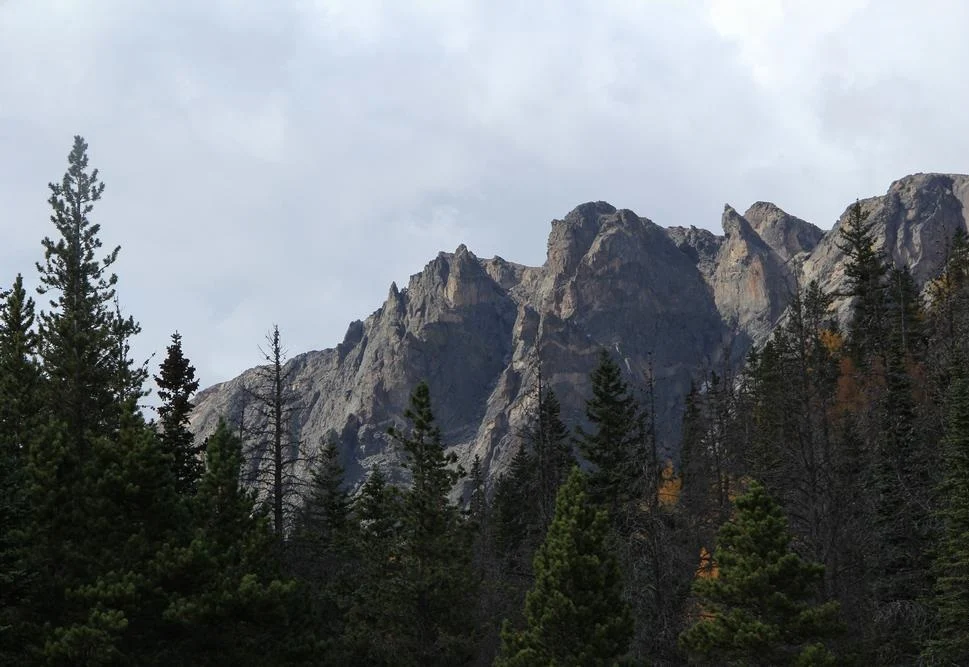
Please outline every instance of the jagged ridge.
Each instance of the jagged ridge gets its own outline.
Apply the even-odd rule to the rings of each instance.
[[[546,262],[542,267],[526,267],[499,258],[478,259],[463,244],[453,253],[441,253],[401,289],[392,284],[385,303],[363,322],[351,322],[344,340],[336,348],[302,354],[291,360],[295,386],[304,401],[299,427],[304,442],[314,446],[328,433],[339,441],[351,481],[359,482],[371,465],[396,463],[396,454],[384,433],[404,409],[410,389],[421,379],[428,380],[444,436],[466,464],[478,454],[492,475],[501,470],[514,451],[523,420],[533,401],[539,349],[543,376],[561,397],[564,418],[576,424],[582,420],[587,379],[600,346],[614,350],[635,385],[650,368],[655,379],[660,445],[669,454],[675,454],[683,399],[698,368],[740,363],[751,346],[763,343],[781,318],[795,287],[816,278],[827,291],[838,293],[844,288],[843,256],[837,245],[837,230],[845,216],[827,233],[767,202],[756,202],[742,216],[728,204],[722,217],[723,236],[696,227],[663,229],[649,220],[602,202],[589,202],[552,223]],[[886,195],[864,200],[878,237],[895,260],[908,263],[918,283],[923,284],[940,270],[946,243],[956,228],[966,229],[969,176],[918,173],[894,182]],[[253,371],[199,393],[193,423],[201,437],[212,431],[220,414],[237,421],[244,407],[243,386]],[[844,315],[844,298],[835,304]]]

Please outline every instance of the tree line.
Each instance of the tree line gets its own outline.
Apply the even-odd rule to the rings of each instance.
[[[857,203],[840,229],[849,294],[825,294],[816,283],[798,288],[785,320],[763,348],[751,353],[743,369],[705,369],[687,397],[679,461],[664,461],[657,455],[648,379],[627,377],[607,350],[600,353],[582,425],[564,424],[558,400],[538,370],[530,413],[508,469],[495,481],[486,479],[479,459],[465,471],[442,439],[426,383],[419,384],[391,436],[409,481],[394,485],[387,471],[374,468],[356,494],[347,489],[336,442],[303,443],[291,427],[301,408],[275,326],[242,405],[201,442],[189,428],[196,373],[176,332],[154,382],[161,403],[150,421],[139,406],[149,380],[148,370],[131,359],[130,342],[141,330],[115,299],[117,248],[104,251],[91,215],[105,188],[76,136],[64,178],[50,185],[53,237],[44,239],[39,291],[47,301],[40,310],[18,274],[0,300],[0,663],[31,665],[536,665],[729,664],[778,665],[969,664],[969,547],[963,539],[969,527],[969,242],[962,233],[951,239],[943,272],[920,296],[911,275],[878,250],[871,224]],[[848,328],[840,331],[830,308],[837,295],[852,298]],[[453,501],[459,483],[468,495]]]

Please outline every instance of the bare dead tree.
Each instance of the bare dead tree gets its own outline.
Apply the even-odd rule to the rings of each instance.
[[[286,351],[283,346],[278,325],[274,325],[266,337],[266,348],[259,348],[265,363],[257,368],[245,389],[248,400],[248,414],[244,415],[243,437],[246,449],[249,485],[256,490],[257,497],[268,506],[275,536],[281,545],[291,527],[292,519],[299,504],[301,480],[299,472],[308,461],[299,432],[300,428],[298,417],[303,407],[293,382],[294,365],[286,363]]]

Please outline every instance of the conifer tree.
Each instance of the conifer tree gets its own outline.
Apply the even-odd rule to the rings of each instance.
[[[622,576],[618,563],[608,548],[609,520],[606,512],[589,502],[585,477],[576,467],[558,492],[554,519],[534,561],[535,583],[525,601],[525,627],[516,631],[507,622],[502,634],[502,649],[495,666],[504,667],[543,665],[580,666],[614,665],[626,653],[633,629],[630,611],[622,597]]]
[[[188,520],[179,501],[169,455],[130,399],[121,414],[120,428],[114,437],[101,436],[92,443],[93,474],[82,502],[88,515],[86,539],[75,541],[66,555],[69,561],[53,564],[54,568],[74,562],[78,576],[68,582],[57,623],[47,634],[42,652],[54,664],[108,664],[120,662],[143,664],[167,651],[161,615],[168,603],[163,584],[166,577],[154,557],[170,545]]]
[[[200,447],[195,446],[194,435],[189,428],[189,418],[194,406],[190,400],[200,384],[195,376],[195,369],[183,354],[181,334],[174,332],[167,350],[167,355],[160,367],[160,374],[154,377],[162,403],[157,409],[160,420],[159,438],[172,457],[173,469],[179,494],[193,494],[204,470]]]
[[[590,497],[608,510],[613,521],[621,521],[619,513],[633,499],[642,497],[646,489],[649,462],[645,446],[645,428],[642,410],[623,379],[621,370],[607,350],[603,349],[599,356],[599,364],[591,375],[593,397],[587,401],[586,415],[594,430],[589,432],[579,428],[579,451],[594,467],[590,480]]]
[[[884,253],[876,248],[872,228],[874,223],[867,222],[868,212],[863,210],[860,202],[856,201],[849,211],[848,217],[839,230],[841,242],[839,247],[845,255],[845,274],[848,279],[849,294],[856,299],[849,328],[849,339],[856,363],[862,364],[870,354],[884,354],[887,344],[888,329],[886,295],[889,265]]]
[[[159,555],[159,567],[168,573],[172,590],[162,617],[168,624],[176,645],[172,649],[182,658],[167,664],[226,665],[298,664],[310,658],[300,653],[308,646],[297,633],[301,628],[291,619],[296,583],[281,576],[273,557],[273,539],[266,517],[255,511],[253,494],[241,485],[242,450],[241,441],[230,432],[222,420],[206,444],[205,473],[192,503],[193,534],[189,544],[169,549]]]
[[[120,541],[109,510],[119,502],[110,480],[119,474],[119,461],[128,460],[129,432],[139,430],[129,419],[146,373],[128,359],[127,341],[140,329],[132,318],[121,318],[115,296],[116,276],[108,272],[118,253],[118,248],[99,259],[99,226],[88,219],[105,186],[99,182],[97,170],[88,171],[87,144],[76,136],[62,182],[50,185],[52,217],[59,238],[44,238],[45,262],[38,265],[42,293],[51,294],[50,311],[41,313],[39,325],[39,354],[42,364],[42,423],[29,444],[26,489],[30,512],[25,537],[34,576],[30,591],[32,620],[36,631],[35,647],[53,661],[78,662],[72,655],[111,654],[115,636],[125,622],[122,612],[86,607],[82,592],[95,585],[113,566],[108,556]],[[119,487],[135,487],[140,482],[131,479]]]
[[[23,533],[27,516],[25,484],[28,446],[35,436],[40,417],[38,400],[39,370],[34,358],[37,343],[34,329],[34,303],[26,294],[19,274],[9,292],[0,293],[0,414],[0,662],[13,664],[25,661],[21,631],[30,573]]]
[[[969,532],[969,426],[969,379],[962,375],[953,382],[950,391],[947,428],[942,444],[942,467],[944,475],[939,494],[941,505],[938,510],[942,533],[935,561],[936,577],[934,603],[936,619],[933,636],[927,646],[923,656],[928,664],[945,664],[952,665],[969,664],[969,627],[965,624],[969,614],[969,543],[965,540]]]
[[[537,521],[540,526],[540,533],[544,534],[553,517],[558,488],[564,481],[574,463],[568,429],[561,419],[561,407],[557,397],[551,387],[543,386],[541,375],[536,389],[537,403],[533,422],[525,431],[524,444],[534,458],[535,476],[535,492],[529,495],[537,500]]]
[[[941,275],[927,286],[928,304],[925,327],[928,340],[927,349],[930,355],[930,371],[934,377],[938,403],[942,403],[951,381],[951,373],[956,361],[966,356],[969,337],[969,237],[964,230],[958,229],[948,244],[945,264]]]
[[[0,448],[5,456],[11,456],[22,462],[26,457],[27,448],[38,423],[40,409],[38,398],[40,376],[35,357],[38,345],[37,335],[34,330],[35,312],[34,300],[28,297],[24,288],[22,276],[18,274],[11,289],[6,294],[0,293],[3,302],[0,306]]]
[[[700,613],[697,621],[680,636],[680,643],[691,657],[703,662],[758,665],[812,664],[834,664],[834,658],[822,642],[838,631],[836,602],[818,603],[817,590],[823,574],[823,565],[804,561],[790,549],[791,537],[782,510],[759,482],[752,482],[747,492],[736,500],[736,515],[721,528],[715,554],[716,574],[696,579],[694,589],[699,598]]]
[[[408,616],[411,607],[401,604],[401,597],[406,594],[403,562],[400,556],[402,501],[400,490],[389,484],[386,475],[378,468],[372,471],[351,506],[351,520],[357,531],[354,553],[356,568],[351,578],[352,590],[344,631],[334,665],[347,664],[389,665],[402,664],[412,657],[400,654],[398,639],[413,620]]]
[[[51,310],[40,315],[41,352],[49,413],[64,421],[70,438],[83,455],[85,440],[93,436],[108,435],[117,428],[124,397],[118,394],[119,388],[139,387],[145,376],[144,369],[135,367],[122,353],[129,338],[141,330],[132,318],[121,318],[115,305],[116,274],[108,273],[121,248],[116,247],[102,258],[96,256],[102,245],[99,235],[100,225],[91,222],[89,216],[104,190],[96,169],[88,171],[87,143],[77,135],[68,159],[69,167],[61,182],[50,184],[52,217],[59,237],[43,239],[45,262],[37,265],[40,273],[40,293],[55,295],[50,302]]]
[[[401,637],[400,653],[411,656],[420,665],[452,665],[467,659],[472,629],[466,623],[466,615],[471,606],[469,597],[474,593],[470,573],[472,535],[459,510],[449,499],[449,493],[465,472],[456,464],[458,458],[452,453],[445,453],[440,432],[433,415],[428,385],[422,382],[414,390],[404,417],[410,423],[406,432],[393,427],[389,432],[405,455],[405,467],[411,472],[412,480],[402,499],[400,558],[403,566],[403,598],[396,601],[408,611],[409,622]]]
[[[498,480],[493,501],[494,511],[494,538],[497,551],[513,569],[521,569],[523,555],[522,551],[528,551],[523,557],[530,560],[531,553],[526,544],[531,536],[535,536],[536,517],[533,506],[536,498],[536,469],[534,457],[528,451],[524,443],[521,443],[507,469]]]
[[[302,506],[297,513],[294,531],[287,545],[287,559],[291,570],[306,586],[317,631],[332,647],[343,632],[343,623],[355,585],[356,565],[352,552],[355,544],[350,515],[351,505],[349,496],[344,486],[344,474],[336,444],[332,440],[321,448],[320,458],[311,471],[311,477]]]

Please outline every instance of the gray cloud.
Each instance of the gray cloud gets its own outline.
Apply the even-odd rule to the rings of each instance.
[[[969,52],[961,27],[969,24],[969,8],[962,2],[711,2],[698,3],[574,0],[568,3],[295,0],[273,3],[238,0],[154,3],[112,0],[91,4],[8,0],[0,5],[0,201],[4,202],[0,285],[20,270],[29,275],[49,229],[45,184],[61,175],[73,133],[84,134],[108,188],[96,214],[107,242],[121,243],[121,298],[145,328],[137,352],[163,351],[168,332],[178,328],[205,384],[223,380],[258,361],[256,346],[273,322],[279,323],[292,352],[335,345],[349,320],[365,316],[383,300],[391,279],[402,283],[438,251],[466,243],[474,252],[535,264],[543,261],[548,222],[584,200],[605,199],[666,225],[693,224],[717,230],[722,204],[767,199],[826,228],[850,200],[884,191],[890,181],[912,171],[965,171],[969,138],[963,127],[969,82],[961,72]]]

